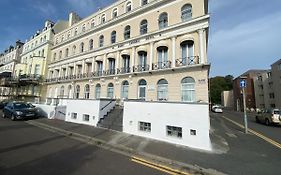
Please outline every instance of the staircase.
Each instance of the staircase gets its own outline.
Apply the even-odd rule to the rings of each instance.
[[[122,131],[123,115],[123,108],[122,106],[118,106],[116,105],[114,109],[109,112],[106,116],[99,121],[98,126],[101,127],[118,131]]]

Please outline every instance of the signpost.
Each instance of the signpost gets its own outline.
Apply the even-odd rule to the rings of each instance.
[[[243,93],[243,97],[244,113],[244,120],[245,132],[247,135],[248,131],[248,125],[247,120],[246,105],[246,100],[245,89],[247,85],[246,78],[247,77],[239,77],[241,78],[240,83],[240,88],[242,88]]]

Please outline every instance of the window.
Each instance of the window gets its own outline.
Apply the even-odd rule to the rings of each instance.
[[[36,76],[40,75],[40,64],[36,64],[35,67],[34,73]]]
[[[61,86],[60,91],[60,98],[63,98],[64,96],[64,86]]]
[[[83,53],[84,51],[84,45],[83,41],[80,45],[80,52]]]
[[[269,97],[270,99],[274,99],[275,97],[274,93],[269,93]]]
[[[114,94],[114,85],[111,83],[109,83],[107,89],[107,97],[109,98],[113,98]]]
[[[126,12],[130,12],[132,9],[132,3],[130,2],[129,1],[126,5]]]
[[[115,59],[111,58],[108,59],[109,63],[108,61],[109,65],[109,72],[107,72],[111,75],[115,74]]]
[[[123,69],[122,73],[129,73],[130,71],[130,56],[128,55],[122,55],[123,59]]]
[[[167,131],[167,135],[170,136],[180,138],[182,138],[182,128],[180,127],[170,126],[166,126]]]
[[[116,41],[116,31],[112,31],[111,36],[111,42],[113,45]]]
[[[151,132],[151,123],[143,122],[139,122],[139,129],[140,131]]]
[[[194,42],[190,40],[186,41],[185,41],[181,43],[182,56],[181,63],[183,65],[191,65],[196,64],[197,59],[196,61],[194,55]]]
[[[105,23],[106,19],[106,15],[104,13],[101,17],[101,24]]]
[[[85,32],[86,31],[86,27],[85,23],[82,27],[82,32]]]
[[[157,48],[158,58],[158,63],[157,65],[159,69],[167,68],[168,67],[167,63],[168,65],[168,47],[162,46]]]
[[[181,84],[181,89],[182,93],[181,91],[182,96],[181,99],[183,102],[194,102],[195,100],[195,81],[194,79],[190,77],[185,77],[187,78],[182,79]]]
[[[142,35],[147,33],[147,29],[148,23],[147,25],[147,20],[142,20],[140,24],[140,34]]]
[[[100,98],[101,89],[101,85],[99,84],[97,84],[95,90],[95,98],[98,99]]]
[[[146,97],[146,85],[147,85],[146,81],[143,79],[139,81],[138,96],[139,99],[145,99]]]
[[[190,135],[195,136],[196,136],[196,130],[192,129],[190,131]]]
[[[54,53],[53,55],[53,59],[55,62],[56,58],[56,53]]]
[[[76,52],[76,46],[74,45],[72,49],[72,52],[74,56]]]
[[[141,0],[141,5],[143,6],[147,4],[148,2],[148,0]]]
[[[69,51],[68,47],[65,51],[65,57],[68,57],[69,55]]]
[[[147,65],[146,67],[147,63],[147,52],[141,51],[139,53],[138,51],[139,61],[139,69],[140,67],[139,71],[146,71],[147,69]]]
[[[89,42],[89,50],[92,50],[93,48],[93,40],[92,38]]]
[[[75,98],[78,99],[79,99],[80,91],[80,86],[78,84],[76,87],[76,93],[74,94],[76,94]]]
[[[281,62],[278,66],[278,70],[281,70]]]
[[[168,15],[165,11],[164,13],[160,14],[159,19],[159,29],[163,29],[167,27],[168,25]]]
[[[72,86],[70,84],[68,87],[68,92],[67,96],[68,98],[72,97],[73,93],[72,95]]]
[[[77,113],[71,113],[71,119],[77,119]]]
[[[112,18],[116,18],[118,15],[118,11],[116,7],[112,12]]]
[[[162,79],[158,81],[157,86],[157,99],[160,100],[167,100],[168,98],[168,84],[167,80],[163,79]]]
[[[71,34],[70,30],[67,35],[67,38],[70,38]]]
[[[84,93],[84,97],[85,99],[89,99],[90,95],[90,87],[87,83],[85,86]]]
[[[121,98],[124,99],[128,99],[129,84],[128,81],[124,81],[122,84],[121,91]]]
[[[104,45],[104,36],[102,34],[99,38],[99,47],[103,47]]]
[[[59,54],[59,59],[63,58],[62,57],[62,51],[60,51]]]
[[[101,77],[103,70],[103,62],[101,61],[97,61],[97,69],[98,73],[97,71],[99,77],[100,75]]]
[[[42,57],[44,57],[45,53],[44,54],[44,50],[43,48],[41,55],[42,53]]]
[[[89,121],[90,116],[87,114],[83,114],[83,121]]]
[[[189,4],[187,4],[183,6],[181,10],[181,15],[182,21],[186,21],[191,19],[192,17],[192,6]]]
[[[124,32],[124,39],[126,40],[130,38],[130,32],[131,34],[130,30],[131,32],[131,27],[129,25],[125,27]]]
[[[91,28],[94,28],[95,24],[95,20],[92,20],[91,23]]]
[[[74,32],[74,36],[76,36],[78,33],[78,29],[76,28]]]

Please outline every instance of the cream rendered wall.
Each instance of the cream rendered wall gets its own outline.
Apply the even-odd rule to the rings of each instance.
[[[194,148],[206,150],[210,151],[212,148],[209,136],[210,125],[209,120],[209,109],[208,104],[190,104],[180,103],[140,102],[135,102],[125,101],[124,104],[123,127],[123,132],[130,134],[141,136],[172,143],[186,146]],[[167,135],[166,125],[178,127],[182,127],[182,138],[171,137]],[[145,132],[139,130],[139,122],[146,122],[151,123],[151,132]],[[191,135],[189,130],[196,130],[196,135]]]

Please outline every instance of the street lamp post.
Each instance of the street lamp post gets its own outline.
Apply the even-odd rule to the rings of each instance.
[[[244,112],[244,122],[245,132],[247,135],[248,131],[248,124],[247,119],[246,104],[246,98],[245,89],[247,85],[247,80],[246,82],[247,77],[240,77],[240,87],[242,88],[243,96],[243,104],[244,108],[243,106],[244,110],[243,108]]]

